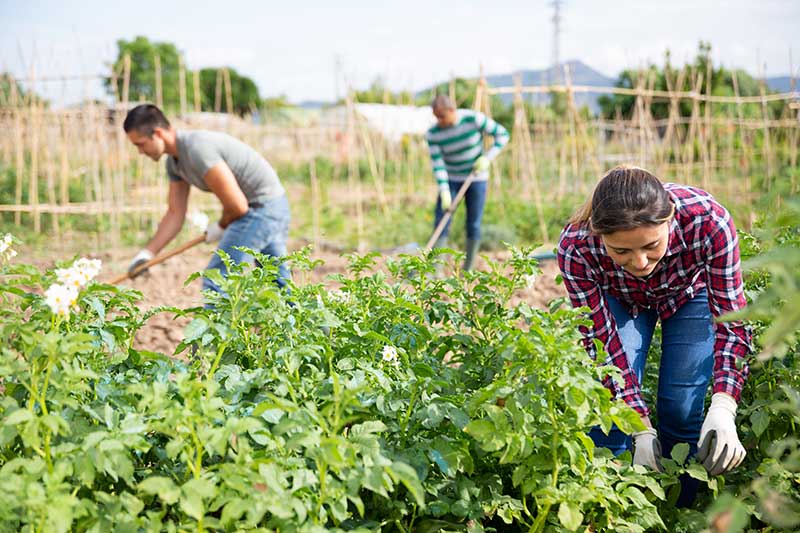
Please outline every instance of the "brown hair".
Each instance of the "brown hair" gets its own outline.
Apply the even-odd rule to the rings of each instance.
[[[611,169],[598,183],[591,197],[570,219],[570,224],[579,224],[588,223],[592,232],[601,235],[648,226],[658,225],[670,220],[674,212],[674,205],[668,193],[659,179],[645,169],[623,165]]]
[[[150,104],[142,104],[135,107],[128,112],[123,124],[123,130],[127,133],[135,129],[139,134],[151,137],[156,128],[161,128],[166,129],[170,128],[170,124],[164,114],[157,106]]]

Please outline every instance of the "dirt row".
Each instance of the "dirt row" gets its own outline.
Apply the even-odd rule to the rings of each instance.
[[[141,310],[145,311],[157,306],[168,305],[184,308],[201,305],[201,279],[196,279],[185,285],[186,280],[192,273],[204,269],[213,252],[213,246],[202,244],[151,268],[147,274],[123,283],[142,292]],[[136,348],[171,354],[182,340],[184,328],[188,322],[189,318],[176,318],[170,313],[160,313],[153,316],[137,334],[134,344]],[[512,305],[522,300],[541,308],[554,298],[565,294],[562,286],[555,283],[557,267],[554,261],[545,261],[540,264],[543,271],[532,288],[522,290],[515,294]],[[325,262],[308,273],[294,280],[299,283],[310,282],[322,282],[334,286],[335,282],[329,279],[329,275],[345,272],[347,260],[337,253],[319,251],[312,256]],[[100,279],[109,279],[124,271],[131,257],[136,253],[136,249],[116,249],[95,256],[103,261],[103,273]],[[494,259],[506,259],[508,252],[495,252],[486,254]],[[54,266],[44,259],[32,261],[42,269]],[[478,268],[484,267],[483,258],[478,261]],[[302,243],[295,243],[298,248]]]

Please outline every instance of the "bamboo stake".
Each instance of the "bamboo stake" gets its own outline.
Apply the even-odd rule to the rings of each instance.
[[[68,118],[60,118],[59,139],[60,169],[59,197],[60,197],[59,205],[66,206],[69,202],[69,174],[70,170],[69,159],[69,153],[67,149],[67,139],[69,138],[68,125]]]
[[[225,86],[226,108],[228,114],[235,113],[233,105],[233,100],[230,75],[228,68],[223,68],[223,77]]]
[[[222,89],[222,73],[221,69],[217,69],[216,82],[215,91],[215,95],[214,112],[219,113],[221,109]]]
[[[35,77],[36,79],[35,65],[32,65],[29,84],[30,90],[29,126],[31,135],[31,178],[29,182],[29,204],[32,209],[35,233],[40,233],[41,229],[41,218],[38,209],[39,200],[38,189],[39,138],[38,115],[38,107],[34,96],[35,92]]]
[[[761,110],[764,123],[763,126],[763,155],[766,165],[766,174],[765,179],[767,192],[771,191],[773,172],[772,152],[770,138],[770,131],[768,122],[769,112],[766,99],[765,101],[765,84],[762,77],[759,87],[761,98]]]
[[[800,94],[796,93],[796,75],[793,65],[791,48],[789,52],[790,78],[790,91],[795,94],[796,116],[796,122],[790,130],[789,140],[790,146],[790,194],[796,194],[798,190],[797,186],[798,168],[798,127],[800,127]],[[791,118],[791,104],[785,108],[790,112],[788,114]]]
[[[129,101],[129,96],[131,64],[131,58],[129,54],[125,54],[124,59],[123,81],[122,100],[126,105]]]
[[[312,225],[312,239],[315,249],[318,249],[320,241],[320,223],[321,201],[319,185],[316,169],[316,160],[312,157],[309,163],[309,167],[311,190]]]
[[[44,167],[47,175],[46,180],[48,204],[56,204],[55,177],[56,173],[54,159],[52,155],[52,151],[50,139],[50,128],[45,116],[44,127],[46,135],[43,150]],[[60,226],[58,213],[50,215],[53,233],[56,237],[60,236]]]
[[[710,163],[710,145],[713,141],[713,136],[709,130],[711,127],[711,111],[712,101],[705,101],[705,123],[701,130],[701,142],[703,162],[703,172],[702,185],[703,189],[708,190],[710,185],[711,172]],[[712,76],[713,72],[710,54],[706,55],[706,64],[707,68],[706,75],[706,94],[711,97],[712,91]]]
[[[160,55],[156,53],[154,58],[155,62],[155,90],[156,106],[163,110],[162,71],[161,66]]]
[[[744,181],[745,189],[745,198],[749,198],[752,188],[750,177],[750,142],[749,135],[746,136],[744,128],[739,128],[740,142],[742,147],[743,155],[741,162],[742,170],[745,177]],[[737,114],[740,120],[743,120],[743,115],[742,102],[738,98],[740,94],[739,89],[737,72],[733,69],[732,74],[732,80],[734,89],[734,93],[737,98],[736,105]]]
[[[19,99],[18,89],[16,81],[11,80],[11,100],[13,108],[14,134],[16,162],[15,205],[22,205],[22,196],[23,182],[25,173],[24,162],[24,136],[22,127],[21,110],[21,103]],[[21,212],[15,212],[14,218],[16,227],[21,225]]]
[[[187,113],[187,105],[186,82],[185,67],[183,57],[182,55],[179,55],[179,89],[180,107],[180,111],[181,115],[185,117]]]
[[[193,78],[194,100],[194,111],[198,113],[201,112],[201,98],[200,91],[199,74],[199,70],[195,70],[193,73]]]

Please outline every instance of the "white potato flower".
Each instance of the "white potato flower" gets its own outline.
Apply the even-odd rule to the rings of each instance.
[[[102,264],[101,260],[93,259],[81,258],[68,268],[60,269],[56,269],[55,273],[60,284],[72,287],[79,289],[87,284],[99,274]]]
[[[69,316],[70,311],[77,308],[78,291],[75,287],[59,284],[54,284],[49,287],[45,293],[45,301],[54,314],[65,317]]]
[[[0,240],[0,260],[8,261],[17,255],[17,252],[10,247],[13,243],[13,236],[7,232]]]
[[[399,366],[400,361],[399,360],[397,349],[393,346],[389,345],[385,345],[382,350],[382,360],[395,366]]]

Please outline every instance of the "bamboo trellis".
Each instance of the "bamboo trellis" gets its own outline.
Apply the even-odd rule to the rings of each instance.
[[[548,239],[546,207],[587,192],[605,169],[623,161],[648,167],[665,179],[674,179],[701,186],[748,204],[758,191],[752,176],[763,175],[762,190],[798,191],[798,143],[800,139],[800,94],[793,83],[789,92],[768,95],[762,84],[759,95],[741,96],[738,80],[733,71],[733,96],[710,95],[710,65],[704,73],[687,68],[666,75],[667,90],[655,90],[653,72],[640,72],[631,88],[572,85],[570,71],[564,71],[563,83],[541,86],[523,86],[519,78],[512,87],[490,87],[481,73],[474,101],[475,108],[491,115],[492,96],[513,95],[512,147],[493,163],[493,186],[534,202],[542,238]],[[111,107],[90,102],[76,108],[53,110],[32,95],[42,78],[32,68],[22,92],[18,80],[7,79],[7,92],[0,93],[0,164],[14,169],[13,203],[0,204],[0,213],[13,213],[13,223],[58,235],[65,230],[64,216],[82,214],[107,220],[110,239],[117,240],[124,218],[134,218],[137,228],[148,232],[164,209],[167,183],[162,170],[134,153],[120,126],[130,102],[141,95],[130,95],[130,58],[124,58],[120,71],[111,73],[115,104]],[[354,213],[358,238],[363,247],[369,209],[383,217],[409,199],[420,198],[420,206],[431,200],[428,157],[422,136],[411,135],[401,145],[381,137],[357,116],[352,97],[348,97],[341,120],[327,124],[287,125],[271,122],[256,124],[233,117],[218,127],[264,152],[272,163],[306,167],[311,177],[300,194],[313,203],[313,239],[320,239],[320,213],[326,208],[328,184],[322,180],[314,158],[325,157],[334,163],[333,177],[345,176],[340,185],[347,189],[348,213]],[[593,117],[577,107],[576,94],[591,93],[634,96],[632,117]],[[193,105],[189,104],[185,66],[181,57],[179,77],[180,113],[175,123],[192,127],[190,109],[203,112],[198,72],[192,72]],[[564,94],[567,112],[561,118],[525,105],[525,94]],[[218,70],[212,110],[232,111],[234,102],[229,71]],[[653,102],[667,103],[668,117],[656,120],[651,112]],[[768,113],[777,102],[784,106],[778,116]],[[690,116],[681,116],[681,103],[691,106]],[[156,80],[161,81],[160,61],[155,58]],[[163,93],[159,82],[154,96],[161,101]],[[778,183],[781,178],[788,167],[788,184]],[[362,176],[361,160],[372,176]],[[72,81],[87,82],[80,75]]]

